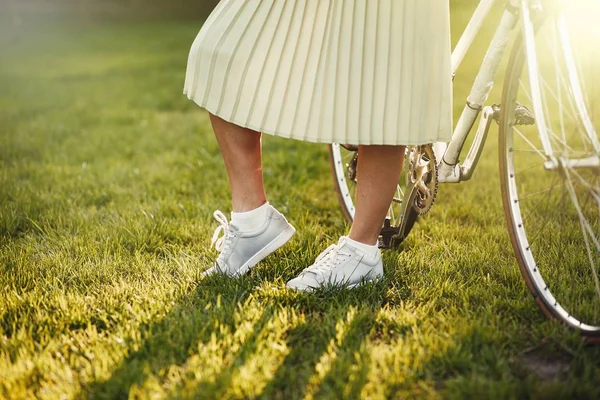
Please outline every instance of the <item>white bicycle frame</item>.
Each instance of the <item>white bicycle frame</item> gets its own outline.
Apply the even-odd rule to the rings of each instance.
[[[479,72],[469,95],[464,109],[459,119],[449,143],[436,143],[434,149],[437,155],[443,154],[439,162],[439,182],[446,183],[456,183],[470,179],[478,162],[496,110],[490,106],[483,107],[491,91],[503,57],[509,44],[510,34],[518,23],[520,0],[511,0],[507,5],[499,25],[488,49]],[[454,77],[465,56],[490,13],[493,6],[500,0],[481,0],[452,54],[451,61]],[[477,130],[475,139],[464,162],[460,165],[459,157],[464,144],[476,121],[482,112],[482,117]]]
[[[484,106],[494,84],[495,78],[509,43],[511,33],[521,17],[527,55],[527,65],[529,71],[533,111],[547,162],[545,166],[548,171],[560,168],[560,162],[554,155],[543,107],[543,100],[541,96],[541,84],[536,69],[538,65],[535,44],[535,33],[530,11],[542,8],[540,0],[510,0],[507,5],[467,100],[466,105],[459,119],[449,143],[435,143],[434,150],[439,160],[439,183],[457,183],[470,179],[478,162],[492,122],[497,116],[498,108]],[[570,168],[600,168],[600,143],[584,102],[576,66],[569,62],[573,59],[568,30],[563,20],[559,18],[560,43],[562,52],[566,55],[568,74],[571,87],[575,88],[576,106],[583,120],[589,138],[594,148],[596,156],[584,159],[567,161]],[[481,0],[452,54],[451,63],[454,76],[493,7],[500,0]],[[465,142],[480,114],[482,114],[475,137],[464,162],[460,164],[459,157]]]

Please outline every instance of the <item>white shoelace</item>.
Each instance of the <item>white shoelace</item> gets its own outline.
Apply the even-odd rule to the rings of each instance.
[[[229,225],[228,220],[225,214],[219,210],[216,210],[213,214],[213,216],[220,225],[215,229],[211,242],[211,246],[215,245],[214,246],[216,250],[220,252],[220,254],[217,261],[221,261],[224,254],[226,254],[231,244],[232,240],[235,236],[231,230]]]
[[[345,252],[342,244],[340,247],[339,243],[331,245],[323,252],[318,256],[313,265],[312,265],[304,270],[306,272],[311,272],[317,274],[326,273],[330,271],[334,267],[344,262],[349,258],[353,256],[353,254],[346,251]]]

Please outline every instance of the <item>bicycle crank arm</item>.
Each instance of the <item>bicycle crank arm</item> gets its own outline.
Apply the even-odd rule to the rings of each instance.
[[[412,207],[415,201],[418,191],[416,183],[409,183],[407,186],[404,197],[402,201],[401,215],[407,215],[406,207]],[[402,218],[401,222],[397,229],[398,229],[398,235],[401,239],[405,239],[403,236],[403,232],[405,232],[407,222],[407,218]]]

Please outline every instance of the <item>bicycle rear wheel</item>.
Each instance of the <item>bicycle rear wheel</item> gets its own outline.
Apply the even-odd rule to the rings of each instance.
[[[577,11],[573,2],[567,10],[553,11],[530,27],[525,26],[511,57],[505,82],[500,120],[500,172],[503,202],[511,240],[522,274],[537,303],[547,316],[556,318],[596,341],[600,336],[600,147],[597,133],[600,126],[600,80],[595,73],[600,67],[600,36],[596,29],[587,29],[581,18],[589,9]],[[536,125],[525,126],[517,111],[521,104],[534,109]]]

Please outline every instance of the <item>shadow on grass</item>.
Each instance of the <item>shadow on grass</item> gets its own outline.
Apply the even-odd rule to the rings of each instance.
[[[228,281],[223,277],[216,277],[205,281],[190,294],[180,299],[168,314],[160,320],[148,326],[140,326],[142,341],[137,345],[128,342],[131,351],[121,363],[113,370],[111,375],[107,380],[93,383],[83,390],[89,398],[127,398],[133,385],[141,386],[150,375],[157,375],[168,366],[183,366],[191,354],[196,353],[199,343],[206,343],[221,325],[232,327],[235,325],[235,312],[248,296],[247,279]],[[221,295],[219,291],[210,289],[221,287],[224,293],[233,292],[231,296]]]
[[[251,276],[232,280],[225,277],[211,277],[202,281],[194,291],[180,300],[165,317],[149,326],[141,327],[142,340],[126,357],[112,372],[111,376],[104,381],[93,383],[82,391],[89,398],[128,398],[134,387],[141,387],[149,379],[163,379],[174,366],[185,374],[168,395],[177,397],[218,398],[224,397],[241,369],[256,352],[268,323],[282,310],[299,312],[306,318],[282,334],[288,352],[260,392],[259,397],[270,398],[302,398],[308,393],[341,396],[352,371],[353,377],[351,392],[357,396],[366,381],[369,363],[365,343],[387,289],[383,283],[354,291],[337,290],[312,294],[300,294],[282,290],[279,299],[257,299],[253,293],[256,283]],[[184,367],[192,358],[203,357],[199,353],[203,346],[214,345],[215,336],[222,349],[222,367],[213,374],[187,380],[196,371]],[[251,306],[256,313],[257,307],[263,313],[245,325],[244,338],[239,340],[239,346],[232,346],[225,336],[236,336],[243,323],[248,321],[244,315]],[[345,321],[351,308],[354,314],[351,320]],[[316,368],[325,359],[326,370]],[[358,361],[360,365],[351,369]]]
[[[329,392],[334,391],[328,395],[338,398],[344,396],[343,387],[337,386],[348,382],[351,367],[355,362],[355,355],[359,354],[361,361],[367,357],[365,350],[364,342],[373,324],[376,314],[371,310],[362,310],[352,321],[346,329],[340,346],[331,354],[328,350],[332,343],[336,343],[336,323],[335,319],[325,318],[314,318],[291,331],[288,340],[288,345],[291,349],[272,379],[264,389],[260,397],[265,398],[279,398],[283,399],[302,398],[310,391],[315,395],[319,395],[322,391]],[[368,363],[361,362],[359,379],[353,382],[351,393],[358,394],[366,381]],[[318,363],[332,356],[336,357],[330,366],[325,362],[322,368],[329,368],[325,375],[320,377],[315,370]],[[314,334],[322,332],[327,334]]]

